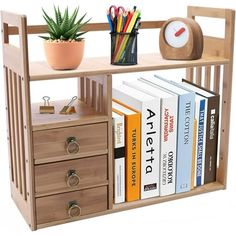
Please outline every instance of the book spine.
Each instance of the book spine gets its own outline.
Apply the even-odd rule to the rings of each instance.
[[[192,164],[191,181],[191,189],[194,189],[194,185],[196,177],[196,152],[197,136],[197,127],[198,125],[197,120],[198,119],[194,118],[194,122],[193,137],[192,154]]]
[[[197,156],[196,175],[196,186],[198,186],[202,185],[203,175],[203,169],[204,145],[204,135],[205,127],[204,123],[206,114],[205,115],[206,101],[207,100],[203,99],[200,102],[199,111],[198,132],[197,151]]]
[[[125,145],[125,129],[124,116],[119,116],[121,117],[117,117],[113,118],[113,125],[114,145],[114,162],[115,166],[114,171],[115,169],[114,178],[114,202],[117,203],[121,203],[125,201]]]
[[[195,101],[195,97],[194,93],[188,93],[190,94],[180,95],[179,98],[178,121],[177,147],[177,156],[176,179],[176,193],[187,192],[185,191],[190,191],[191,183],[192,156],[193,140],[194,111],[195,105],[194,106]]]
[[[141,116],[140,114],[136,114],[134,115],[129,115],[125,116],[125,123],[126,123],[125,127],[126,133],[125,131],[126,142],[125,147],[126,145],[126,200],[129,201],[139,200],[140,198],[140,153],[141,145],[140,134],[141,120]]]
[[[142,110],[142,126],[141,130],[142,134],[141,145],[142,143],[141,150],[141,154],[142,152],[141,159],[141,199],[149,198],[152,197],[159,196],[159,184],[160,151],[160,102],[158,102],[158,99],[155,99],[143,105]]]
[[[208,98],[208,102],[207,123],[206,139],[206,143],[205,164],[205,172],[204,184],[205,184],[216,181],[216,177],[217,159],[218,138],[218,131],[219,111],[219,95],[216,95],[213,97]]]
[[[177,96],[168,98],[162,98],[161,119],[161,148],[160,175],[160,195],[163,196],[169,195],[175,193],[176,177],[176,153],[177,131],[177,126],[178,118],[177,120],[178,102],[178,98]]]

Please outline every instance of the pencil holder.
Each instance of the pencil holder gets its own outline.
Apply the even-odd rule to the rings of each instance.
[[[137,38],[138,32],[134,31],[136,32],[128,33],[110,33],[111,35],[111,64],[116,65],[133,65],[137,64]]]

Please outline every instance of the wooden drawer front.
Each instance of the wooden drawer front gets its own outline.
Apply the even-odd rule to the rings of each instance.
[[[75,160],[39,165],[35,166],[35,180],[36,196],[41,196],[47,194],[47,195],[55,193],[64,192],[72,190],[75,190],[92,187],[98,185],[107,184],[107,178],[108,180],[107,171],[107,156],[105,155],[85,158]]]
[[[98,212],[107,210],[107,186],[100,187],[84,190],[67,193],[61,194],[45,197],[40,198],[36,198],[36,206],[37,224],[41,224],[50,222],[55,221],[64,220],[72,218],[78,218],[81,216]],[[73,207],[76,205],[78,207]]]
[[[33,134],[34,148],[34,152],[35,164],[40,163],[61,160],[69,159],[79,157],[87,156],[98,155],[107,150],[107,123],[100,123],[98,124],[86,125],[71,127],[41,131],[35,131]],[[78,152],[68,154],[68,140],[73,137],[74,137],[78,146]]]

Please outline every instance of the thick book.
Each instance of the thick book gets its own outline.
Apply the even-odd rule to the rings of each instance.
[[[160,102],[161,127],[160,156],[160,196],[170,195],[175,193],[176,175],[176,153],[177,131],[177,125],[178,119],[177,115],[178,105],[178,96],[172,93],[162,89],[160,87],[150,84],[146,81],[138,80],[128,84],[131,86],[150,95],[154,96],[158,98]]]
[[[113,88],[113,98],[120,101],[137,110],[141,113],[141,199],[159,196],[159,173],[160,151],[160,105],[158,99],[155,97],[142,92],[138,90],[122,84],[120,86]]]
[[[205,97],[208,101],[207,119],[206,134],[206,141],[205,139],[206,144],[205,161],[204,180],[204,184],[205,184],[216,181],[217,160],[218,142],[218,133],[219,113],[220,95],[192,83],[186,80],[183,80],[183,83],[190,85],[195,88],[193,89],[198,93]]]
[[[125,202],[125,119],[123,114],[118,111],[114,109],[113,109],[112,113],[113,125],[113,137],[114,157],[114,203],[120,203]]]
[[[125,165],[126,166],[125,173],[126,178],[125,181],[125,185],[126,201],[130,202],[131,201],[140,200],[140,153],[141,145],[140,140],[141,117],[141,113],[116,100],[112,100],[112,107],[116,110],[124,114],[125,118],[125,154],[126,152]]]
[[[206,131],[207,117],[208,99],[196,92],[196,90],[189,84],[185,83],[181,83],[182,86],[195,92],[195,118],[197,121],[196,142],[196,148],[195,165],[196,169],[195,173],[194,186],[199,186],[204,184],[204,180],[205,176],[204,174],[205,166],[205,162],[206,142]]]
[[[157,75],[151,77],[145,78],[147,80],[152,83],[170,91],[178,95],[178,116],[177,145],[177,149],[176,172],[176,193],[178,193],[190,191],[191,187],[192,160],[193,138],[194,121],[195,99],[195,93],[188,90],[184,89],[177,85],[172,83],[168,80]]]

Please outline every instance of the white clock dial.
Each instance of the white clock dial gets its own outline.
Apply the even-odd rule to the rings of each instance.
[[[180,48],[184,46],[188,41],[189,37],[189,30],[186,24],[180,21],[172,21],[166,26],[164,36],[167,43],[171,46],[175,48]]]

